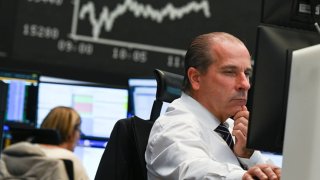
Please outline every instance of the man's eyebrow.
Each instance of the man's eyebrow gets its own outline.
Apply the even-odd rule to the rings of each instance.
[[[220,69],[238,69],[238,67],[234,65],[227,65],[220,67]]]
[[[227,69],[231,70],[235,70],[239,69],[237,66],[233,65],[226,65],[219,68],[222,70],[226,70]],[[247,72],[252,73],[253,72],[253,68],[251,67],[246,68],[244,71]]]

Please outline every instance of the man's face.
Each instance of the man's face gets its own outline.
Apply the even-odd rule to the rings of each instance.
[[[199,75],[199,84],[198,88],[196,92],[197,93],[198,101],[203,105],[220,120],[224,120],[232,116],[242,108],[240,107],[246,105],[248,91],[250,87],[249,76],[252,70],[251,67],[250,57],[249,53],[245,47],[240,44],[235,44],[226,42],[219,46],[212,47],[211,51],[215,50],[216,54],[216,61],[210,65],[206,73]]]

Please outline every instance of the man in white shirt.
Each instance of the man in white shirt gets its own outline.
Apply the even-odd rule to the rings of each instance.
[[[148,179],[242,179],[246,180],[258,178],[259,179],[280,179],[281,169],[262,157],[260,152],[251,150],[246,148],[249,113],[246,107],[247,96],[250,85],[249,80],[252,70],[249,52],[243,43],[237,38],[229,34],[221,32],[214,32],[196,37],[192,42],[187,52],[185,59],[185,76],[182,96],[178,99],[171,103],[165,115],[159,117],[156,121],[151,131],[145,155],[148,172]],[[234,141],[234,145],[230,148],[221,135],[215,131],[219,124],[223,124],[227,126],[232,134]]]

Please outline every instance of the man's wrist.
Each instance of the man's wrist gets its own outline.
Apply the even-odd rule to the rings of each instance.
[[[252,155],[254,152],[254,150],[253,149],[249,149],[245,148],[243,151],[243,153],[238,155],[238,157],[244,158],[248,158],[249,159]]]

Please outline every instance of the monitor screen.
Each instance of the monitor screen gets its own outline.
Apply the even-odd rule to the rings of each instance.
[[[283,163],[283,156],[284,155],[275,153],[267,152],[262,152],[264,151],[261,152],[264,157],[270,159],[274,164],[275,165],[279,167],[282,167]]]
[[[298,49],[320,43],[320,35],[314,32],[263,25],[258,28],[257,46],[253,70],[252,88],[251,88],[248,99],[248,107],[250,111],[250,119],[249,121],[247,147],[269,152],[282,153],[284,136],[284,130],[286,122],[287,100],[291,61],[288,55],[289,50]]]
[[[81,140],[80,140],[74,151],[76,155],[81,161],[89,177],[89,179],[94,179],[102,156],[104,151],[107,144],[107,142],[105,141],[83,139]]]
[[[37,125],[40,126],[43,120],[50,110],[56,106],[67,106],[72,107],[80,114],[82,122],[81,123],[81,130],[84,136],[89,137],[96,137],[109,138],[114,124],[120,119],[127,118],[128,94],[128,90],[124,88],[114,88],[99,86],[95,86],[91,84],[66,84],[47,82],[40,82],[39,87],[38,110],[38,118]]]
[[[320,123],[319,119],[320,115],[319,107],[320,103],[320,63],[319,59],[320,55],[320,44],[292,51],[291,61],[292,59],[287,111],[287,119],[283,152],[284,158],[281,178],[286,179],[319,179],[320,173],[318,166],[320,159],[318,142],[320,141]]]
[[[154,100],[156,99],[157,83],[155,79],[137,79],[133,78],[128,80],[129,88],[129,111],[128,116],[132,116],[135,115],[141,118],[146,120],[150,119],[150,116]],[[161,115],[165,112],[167,108],[169,103],[164,102],[161,111]]]
[[[16,124],[22,124],[34,126],[36,120],[38,88],[39,74],[32,72],[23,72],[7,70],[0,70],[0,85],[1,113],[3,117],[5,123]]]

